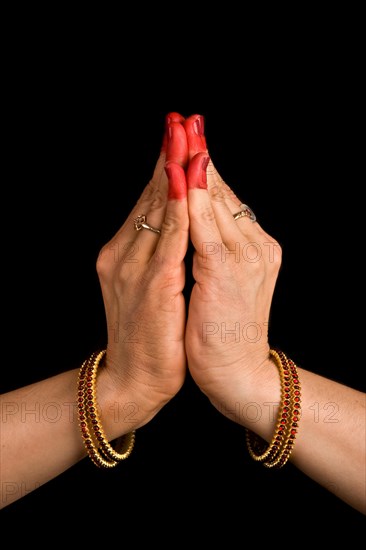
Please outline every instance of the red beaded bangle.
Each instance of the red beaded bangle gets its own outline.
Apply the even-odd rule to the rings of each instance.
[[[301,412],[301,391],[297,368],[294,362],[285,355],[282,351],[270,349],[270,354],[274,359],[280,373],[281,385],[281,400],[276,428],[273,438],[269,445],[261,438],[246,428],[246,439],[248,450],[250,455],[255,461],[262,462],[265,467],[270,468],[277,467],[279,468],[284,466],[290,457],[298,430],[299,419]]]
[[[131,453],[134,445],[135,437],[135,431],[130,432],[117,440],[118,447],[122,447],[123,453],[117,452],[109,443],[103,430],[98,412],[96,397],[96,382],[97,370],[106,352],[104,350],[100,352],[94,352],[89,359],[84,362],[79,372],[78,385],[78,400],[79,422],[82,435],[89,456],[95,465],[99,467],[110,468],[115,466],[121,461],[127,458]]]

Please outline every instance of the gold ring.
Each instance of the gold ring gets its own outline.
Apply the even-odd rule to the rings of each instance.
[[[160,234],[162,230],[153,227],[148,224],[146,215],[141,215],[134,219],[134,227],[136,231],[140,231],[142,229],[147,229],[155,233]]]
[[[243,209],[238,212],[234,214],[233,213],[234,220],[236,220],[242,217],[249,217],[253,223],[254,222],[256,221],[256,217],[254,213],[250,207],[243,203],[239,206]]]

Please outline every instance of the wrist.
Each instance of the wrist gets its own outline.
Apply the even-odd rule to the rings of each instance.
[[[113,376],[105,365],[99,369],[97,380],[97,401],[100,412],[100,416],[107,438],[111,441],[144,425],[148,420],[145,413],[141,408],[133,390],[126,385],[124,386],[117,380]]]
[[[97,384],[97,400],[101,418],[106,435],[109,440],[115,439],[120,436],[137,429],[148,423],[163,407],[169,400],[171,396],[165,396],[162,392],[157,399],[157,394],[147,386],[129,378],[121,379],[114,368],[108,364],[108,357],[104,364],[98,369]]]
[[[281,397],[281,387],[280,378],[276,366],[270,358],[268,358],[256,367],[249,369],[240,369],[235,379],[229,386],[225,385],[225,393],[215,394],[205,393],[211,402],[219,412],[231,420],[253,431],[262,437],[267,440],[271,437],[277,418],[278,410]]]
[[[133,397],[130,392],[125,388],[122,392],[120,387],[116,385],[107,368],[104,367],[99,369],[96,386],[97,388],[97,400],[101,421],[108,440],[113,440],[137,428],[140,420],[136,416],[136,406],[134,403]]]

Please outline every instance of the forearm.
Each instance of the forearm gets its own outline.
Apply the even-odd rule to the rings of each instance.
[[[301,386],[301,416],[291,461],[307,475],[349,504],[360,511],[366,512],[365,403],[365,394],[302,369],[298,369]],[[277,368],[269,361],[251,376],[251,381],[245,380],[242,385],[238,384],[233,390],[233,399],[225,403],[213,401],[215,405],[222,413],[256,433],[268,442],[272,439],[276,423],[280,398],[280,383]]]
[[[72,370],[1,396],[0,400],[1,412],[0,430],[1,448],[0,466],[1,494],[0,507],[4,507],[58,475],[86,456],[78,420],[76,397],[78,370]],[[130,431],[136,427],[138,415],[132,415],[127,396],[119,396],[118,403],[114,398],[102,369],[97,382],[98,398],[102,424],[108,438],[113,439]]]
[[[358,510],[366,514],[366,459],[365,394],[307,371],[299,369],[299,374],[302,386],[302,414],[299,426],[299,435],[294,447],[293,461],[303,472]]]

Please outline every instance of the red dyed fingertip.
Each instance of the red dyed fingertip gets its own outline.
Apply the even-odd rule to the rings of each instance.
[[[162,145],[161,149],[161,153],[166,152],[168,144],[168,139],[169,125],[174,122],[181,123],[181,124],[184,122],[185,118],[180,114],[176,112],[170,112],[172,113],[168,113],[165,117],[165,128]]]
[[[186,133],[184,128],[182,124],[177,122],[172,122],[167,125],[167,136],[166,159],[167,162],[176,162],[182,166],[186,165],[188,158],[188,146]]]
[[[181,200],[187,198],[187,186],[185,173],[182,167],[178,164],[174,162],[168,162],[165,167],[165,169],[168,179],[168,200]]]
[[[185,120],[185,118],[180,114],[176,112],[171,112],[166,115],[166,120],[165,118],[166,125],[173,122],[183,123]]]
[[[191,116],[184,121],[184,126],[187,134],[189,154],[189,158],[191,158],[195,155],[200,152],[207,152],[207,145],[205,135],[205,127],[204,116],[195,114]]]
[[[206,171],[210,158],[206,153],[197,153],[191,160],[188,167],[187,174],[187,185],[188,189],[207,189],[207,175]]]

